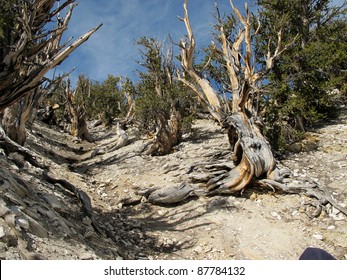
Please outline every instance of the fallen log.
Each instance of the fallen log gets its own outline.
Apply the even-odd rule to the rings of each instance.
[[[59,179],[55,177],[55,175],[50,172],[44,171],[42,177],[48,182],[54,184],[58,184],[75,195],[82,205],[82,209],[85,214],[91,219],[92,223],[92,225],[97,232],[103,235],[104,235],[103,230],[102,232],[100,228],[98,225],[95,220],[94,213],[91,202],[91,200],[87,193],[82,190],[79,189],[65,179]]]
[[[183,201],[189,197],[197,196],[197,189],[185,183],[183,183],[177,186],[171,186],[162,188],[156,187],[139,191],[138,194],[145,196],[150,203],[158,205],[166,205],[178,203]]]

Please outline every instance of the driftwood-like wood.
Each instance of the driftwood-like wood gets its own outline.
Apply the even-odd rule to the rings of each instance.
[[[315,215],[319,214],[322,207],[328,203],[346,215],[347,211],[336,202],[326,188],[318,185],[312,185],[294,188],[283,183],[283,178],[289,175],[288,170],[280,170],[277,165],[270,146],[261,131],[261,122],[258,117],[260,94],[258,87],[259,82],[274,65],[276,58],[292,44],[282,46],[282,30],[278,31],[277,46],[272,53],[270,49],[270,40],[265,62],[266,66],[263,71],[257,72],[253,59],[251,24],[251,17],[246,3],[245,7],[246,11],[245,16],[235,7],[232,0],[230,2],[235,18],[241,23],[238,31],[233,42],[230,42],[222,21],[218,17],[221,43],[219,48],[214,44],[215,52],[219,54],[223,61],[230,79],[229,87],[232,93],[231,110],[218,95],[207,79],[202,76],[194,67],[195,40],[188,16],[188,0],[184,0],[184,17],[180,19],[186,24],[187,35],[179,44],[181,51],[181,62],[183,73],[178,73],[177,79],[181,81],[197,95],[199,99],[207,108],[216,121],[226,128],[233,154],[234,168],[220,166],[219,172],[191,176],[192,182],[204,183],[205,191],[191,191],[192,194],[198,195],[231,194],[242,190],[251,184],[260,184],[289,193],[300,193],[317,199],[317,211]],[[156,198],[170,203],[173,189],[163,190]],[[175,201],[179,198],[185,199],[189,191],[189,187],[184,195],[177,195]],[[196,167],[192,166],[188,171],[189,174]],[[181,190],[176,188],[179,194]]]
[[[75,90],[71,90],[70,85],[70,80],[68,80],[65,92],[67,100],[68,108],[71,124],[71,135],[80,139],[85,140],[89,142],[94,142],[92,136],[90,135],[86,120],[86,106],[84,102],[81,104],[76,104],[76,98],[78,93],[77,88]],[[79,85],[82,92],[82,94],[90,94],[90,84],[87,85],[88,88],[85,88],[86,85]]]
[[[70,192],[73,193],[82,205],[82,209],[85,214],[86,215],[91,219],[92,223],[92,225],[97,232],[101,234],[105,234],[103,232],[98,225],[95,218],[94,212],[92,206],[91,200],[87,193],[82,190],[79,189],[69,182],[67,180],[63,179],[56,178],[56,176],[50,172],[44,171],[42,176],[44,180],[45,180],[50,183],[54,184],[58,184]]]
[[[316,199],[316,202],[314,206],[316,210],[313,214],[307,214],[311,217],[318,217],[321,213],[324,207],[328,204],[335,208],[345,215],[347,216],[347,209],[337,203],[337,202],[332,196],[329,190],[325,186],[320,184],[316,182],[306,182],[306,184],[299,184],[292,186],[274,181],[269,179],[264,179],[259,181],[260,184],[282,191],[286,193],[297,194],[303,194],[309,197]]]
[[[262,134],[258,124],[257,113],[258,106],[252,102],[252,94],[258,90],[258,82],[262,77],[263,73],[256,72],[255,67],[252,63],[252,50],[250,14],[246,4],[246,16],[242,16],[239,10],[230,2],[234,13],[241,25],[234,42],[230,42],[224,29],[224,25],[220,22],[221,49],[216,49],[223,59],[230,79],[230,87],[232,91],[232,99],[231,112],[227,111],[228,106],[222,106],[223,102],[209,82],[199,74],[194,67],[195,40],[188,16],[188,0],[185,0],[184,5],[185,16],[181,19],[185,24],[188,36],[180,42],[181,54],[181,63],[184,73],[177,77],[181,81],[196,93],[199,98],[207,107],[212,116],[228,131],[229,141],[233,150],[233,157],[236,167],[229,171],[229,176],[219,175],[214,179],[210,179],[206,186],[208,192],[212,194],[224,193],[233,193],[242,190],[255,179],[270,178],[276,181],[280,179],[275,176],[278,172],[270,145]],[[273,65],[274,59],[288,47],[281,47],[281,40],[282,32],[278,33],[278,46],[273,54],[269,51],[267,55],[267,72]],[[184,76],[189,75],[190,81]]]
[[[47,169],[48,167],[38,161],[37,158],[39,158],[37,154],[30,150],[22,146],[14,141],[7,135],[2,126],[0,122],[0,144],[7,154],[9,154],[13,152],[16,152],[24,156],[24,159],[34,166],[43,169]]]
[[[62,80],[64,75],[48,82],[45,87],[41,86],[31,91],[16,102],[4,110],[2,120],[1,118],[2,125],[7,135],[14,141],[19,144],[23,146],[26,141],[26,125],[31,126],[36,117],[38,108],[40,104],[46,96],[53,91]]]
[[[197,196],[198,194],[195,188],[188,184],[182,183],[181,185],[175,186],[164,187],[160,188],[161,187],[155,187],[142,190],[136,194],[146,197],[148,201],[153,204],[160,205],[166,205],[178,203],[183,201],[189,197]]]
[[[76,5],[75,0],[67,0],[55,8],[56,0],[36,0],[34,1],[22,1],[12,7],[11,10],[15,15],[14,22],[8,24],[6,32],[6,40],[3,47],[3,51],[0,56],[0,111],[13,104],[22,97],[42,84],[43,79],[47,72],[65,60],[73,51],[87,40],[95,32],[102,26],[100,25],[86,33],[70,44],[61,42],[62,37],[68,26],[73,10]],[[61,14],[68,5],[69,9],[64,19]],[[56,26],[46,27],[53,22],[57,25]]]

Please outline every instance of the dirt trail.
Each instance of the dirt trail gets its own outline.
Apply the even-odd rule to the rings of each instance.
[[[188,181],[187,169],[193,164],[201,162],[213,162],[214,155],[228,151],[226,136],[213,121],[198,120],[195,125],[195,134],[186,137],[173,154],[161,157],[148,157],[139,152],[147,140],[135,141],[132,137],[131,144],[112,153],[101,155],[99,160],[108,164],[80,166],[87,170],[86,174],[93,182],[93,189],[89,190],[96,206],[104,211],[124,215],[129,220],[142,226],[138,230],[139,235],[129,239],[129,245],[139,247],[146,257],[153,259],[296,259],[306,247],[313,246],[325,249],[338,258],[347,259],[347,228],[346,217],[330,208],[318,218],[310,219],[304,210],[311,199],[297,195],[286,195],[275,193],[270,190],[247,189],[242,195],[192,199],[171,207],[163,207],[151,205],[143,197],[141,203],[135,205],[140,197],[135,194],[139,189],[155,186],[162,187],[179,184]],[[336,199],[346,206],[347,200],[346,168],[347,164],[347,121],[345,110],[338,120],[325,125],[315,131],[314,136],[319,140],[318,149],[310,152],[291,155],[279,163],[292,170],[293,179],[312,178],[332,189]],[[101,148],[115,140],[114,135],[97,142]],[[225,155],[223,159],[228,162],[230,155]]]
[[[76,143],[66,134],[36,122],[28,138],[28,144],[55,176],[67,180],[89,195],[95,212],[95,217],[87,217],[82,211],[76,197],[57,184],[51,184],[42,180],[42,170],[24,162],[17,154],[7,158],[0,152],[1,169],[0,174],[1,191],[0,218],[0,259],[36,258],[36,254],[48,259],[266,259],[297,259],[306,247],[312,246],[325,249],[339,259],[347,259],[347,218],[334,209],[328,208],[318,218],[312,219],[308,217],[305,209],[311,200],[303,196],[274,193],[269,189],[247,188],[242,194],[204,198],[189,198],[182,203],[168,207],[153,205],[136,193],[143,188],[177,185],[189,181],[191,166],[200,163],[230,162],[227,137],[214,122],[207,120],[197,120],[192,135],[185,135],[183,141],[172,154],[160,157],[149,157],[142,153],[149,139],[140,139],[136,130],[129,130],[129,144],[112,152],[106,151],[116,143],[117,136],[115,130],[108,130],[100,126],[90,130],[96,143]],[[288,155],[280,164],[292,170],[292,179],[299,180],[310,178],[330,187],[336,200],[346,206],[347,202],[347,111],[345,107],[338,119],[325,124],[315,130],[313,135],[318,141],[318,148],[314,151]],[[12,217],[17,222],[15,235],[8,222],[8,217]],[[93,218],[98,227],[93,226]]]

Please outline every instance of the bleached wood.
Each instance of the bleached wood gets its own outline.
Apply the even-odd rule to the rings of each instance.
[[[63,34],[67,29],[73,10],[76,5],[75,0],[67,0],[58,7],[54,9],[55,0],[37,0],[35,1],[23,1],[23,3],[15,7],[19,15],[19,19],[14,26],[15,29],[13,34],[18,34],[13,45],[5,46],[6,52],[1,62],[2,67],[0,71],[0,111],[9,106],[31,91],[40,86],[43,81],[43,77],[53,68],[66,59],[73,51],[90,38],[102,25],[102,24],[92,29],[80,37],[70,44],[61,42]],[[46,25],[55,19],[57,16],[56,22],[57,26],[46,30]],[[64,18],[58,17],[62,11],[69,6],[69,9]]]

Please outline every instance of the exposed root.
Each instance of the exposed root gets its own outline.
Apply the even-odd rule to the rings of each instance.
[[[295,194],[304,194],[309,197],[315,198],[317,200],[317,204],[313,205],[316,209],[315,213],[308,216],[311,217],[318,217],[321,213],[323,207],[329,204],[338,210],[342,213],[347,216],[347,209],[338,204],[332,196],[330,192],[326,187],[321,185],[317,183],[311,183],[311,182],[301,186],[299,185],[292,186],[285,184],[269,179],[263,179],[258,181],[260,184],[274,188],[282,191],[286,193]]]
[[[27,161],[34,166],[43,169],[47,170],[49,168],[48,167],[42,164],[37,161],[37,155],[33,152],[26,148],[20,145],[8,137],[0,124],[0,144],[8,155],[10,153],[16,152],[24,156],[25,160]],[[2,145],[1,143],[2,141],[3,143]]]
[[[94,213],[91,202],[90,197],[83,191],[79,189],[69,182],[63,179],[59,179],[55,178],[53,174],[49,172],[43,172],[43,179],[44,179],[51,183],[60,185],[65,189],[66,189],[74,194],[79,201],[81,202],[84,213],[91,219],[92,223],[92,225],[97,232],[103,235],[104,234],[99,227],[95,220]]]
[[[197,196],[197,194],[193,191],[195,191],[194,187],[184,183],[180,185],[161,188],[157,187],[151,188],[144,190],[139,191],[138,194],[143,196],[147,198],[150,203],[158,205],[166,205],[178,203],[183,201],[189,197],[193,196]]]

